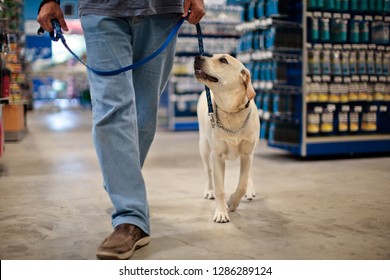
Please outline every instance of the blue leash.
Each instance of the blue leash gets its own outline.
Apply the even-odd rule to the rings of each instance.
[[[210,91],[210,90],[205,84],[205,89],[208,107],[208,114],[210,118],[211,124],[214,129],[215,126],[215,122],[213,108]],[[196,26],[198,40],[199,52],[201,56],[204,56],[205,54],[204,52],[203,39],[200,25],[199,22]]]
[[[111,76],[116,75],[129,70],[139,67],[144,64],[148,62],[157,56],[162,53],[176,35],[176,34],[186,19],[187,18],[181,18],[180,20],[174,27],[166,39],[163,43],[157,50],[147,57],[130,65],[124,67],[119,69],[106,71],[95,69],[88,65],[75,54],[70,48],[67,44],[59,23],[57,20],[52,20],[53,27],[54,31],[50,33],[50,37],[52,41],[57,41],[61,40],[62,43],[69,52],[80,62],[84,65],[90,70],[96,74],[103,76]]]
[[[147,57],[139,61],[125,67],[119,69],[108,71],[99,70],[91,67],[78,57],[70,48],[67,44],[60,25],[57,20],[52,20],[53,27],[54,31],[50,33],[50,37],[52,41],[61,41],[67,50],[80,62],[84,65],[90,70],[95,73],[102,76],[111,76],[116,75],[121,73],[138,67],[148,62],[154,58],[158,55],[167,47],[178,31],[186,19],[182,17],[174,27],[166,39],[161,46],[157,50]],[[208,106],[208,113],[213,129],[215,126],[215,122],[214,118],[213,107],[211,97],[210,90],[205,84],[205,88]],[[201,56],[205,56],[203,44],[203,38],[199,22],[196,26],[198,41],[199,51]],[[42,34],[44,29],[40,28],[38,31],[38,34]]]

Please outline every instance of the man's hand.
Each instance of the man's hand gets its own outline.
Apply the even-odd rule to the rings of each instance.
[[[205,14],[205,9],[203,0],[184,0],[184,12],[182,16],[182,17],[186,17],[189,13],[188,22],[192,24],[196,24],[199,23],[202,18]]]
[[[64,19],[64,16],[59,5],[55,2],[49,2],[45,4],[44,4],[41,9],[38,15],[37,20],[43,29],[49,32],[53,32],[53,27],[51,21],[53,19],[57,19],[60,24],[62,29],[68,32],[68,28],[66,23]]]

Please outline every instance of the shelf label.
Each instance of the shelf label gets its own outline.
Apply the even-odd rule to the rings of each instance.
[[[378,106],[376,105],[373,105],[369,106],[369,111],[372,112],[377,112],[378,110]]]

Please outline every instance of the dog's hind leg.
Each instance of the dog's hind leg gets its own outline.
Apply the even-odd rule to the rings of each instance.
[[[246,194],[247,194],[248,185],[251,184],[251,170],[253,158],[253,152],[252,154],[246,155],[245,154],[241,155],[240,164],[240,173],[238,185],[235,192],[232,194],[228,202],[229,210],[230,211],[235,211],[235,210],[238,206],[240,202],[242,197]]]
[[[211,162],[211,151],[210,146],[206,137],[202,136],[201,137],[199,143],[200,152],[201,156],[204,166],[205,171],[207,175],[207,183],[206,188],[204,192],[204,198],[209,199],[214,199],[215,197],[214,191],[213,176],[213,172]]]

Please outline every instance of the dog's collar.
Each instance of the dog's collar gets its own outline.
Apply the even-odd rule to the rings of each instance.
[[[243,123],[240,128],[236,129],[229,129],[224,127],[219,117],[218,110],[218,106],[215,102],[215,113],[216,123],[215,123],[217,127],[222,129],[225,132],[229,134],[237,134],[243,130],[247,125],[250,118],[252,112],[252,108],[251,107]],[[238,111],[232,113],[236,113],[240,112],[249,107],[250,101],[250,99],[245,106],[246,107],[242,108]]]
[[[230,112],[220,109],[219,110],[225,113],[230,114],[235,114],[241,112],[249,107],[250,105],[251,100],[247,100],[249,101],[245,104],[245,106],[236,111],[232,112]],[[217,105],[215,102],[215,106],[217,109]]]

